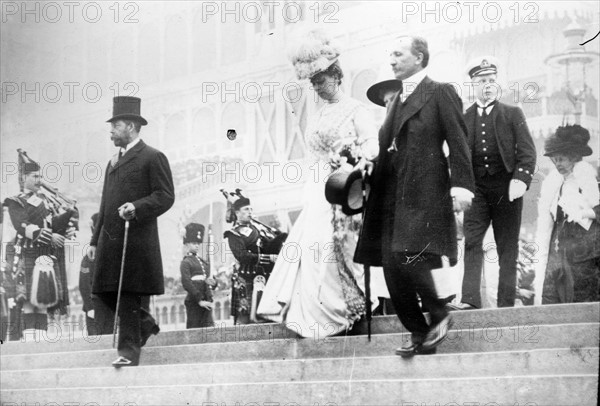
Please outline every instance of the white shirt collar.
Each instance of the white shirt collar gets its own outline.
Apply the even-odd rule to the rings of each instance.
[[[121,147],[120,150],[122,153],[122,155],[126,155],[124,154],[136,145],[140,140],[141,142],[141,137],[137,137],[134,141],[131,142],[124,148]]]
[[[477,99],[476,102],[478,114],[481,116],[483,113],[483,108],[487,112],[485,113],[489,115],[496,103],[493,102],[496,100],[492,100],[485,103],[486,104],[481,103],[479,99]],[[495,103],[493,104],[489,105],[491,104],[489,103]]]
[[[423,80],[427,75],[427,69],[422,69],[416,73],[406,79],[402,81],[402,86],[401,101],[403,102],[413,93],[416,88]]]

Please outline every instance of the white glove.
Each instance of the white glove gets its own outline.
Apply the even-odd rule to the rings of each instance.
[[[451,195],[453,199],[453,208],[454,212],[458,213],[466,211],[470,208],[474,194],[467,189],[459,187],[451,187]]]
[[[200,300],[202,301],[199,301],[199,305],[204,308],[208,310],[212,310],[214,306],[215,305],[211,302],[207,301]]]
[[[525,193],[527,189],[527,185],[522,181],[517,179],[512,179],[509,185],[509,192],[508,190],[509,197],[509,201],[511,202],[517,199],[522,197]]]
[[[136,215],[136,211],[135,207],[132,203],[128,202],[118,208],[118,213],[120,217],[124,220],[130,220],[134,219]]]
[[[93,309],[91,310],[90,310],[86,313],[88,317],[94,319],[95,313]]]

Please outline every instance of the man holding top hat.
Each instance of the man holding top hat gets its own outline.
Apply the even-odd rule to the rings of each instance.
[[[445,256],[452,266],[457,262],[456,229],[454,211],[463,211],[469,207],[474,187],[471,163],[465,136],[466,131],[462,116],[462,103],[452,85],[433,81],[427,75],[426,69],[429,59],[428,42],[422,37],[401,36],[395,40],[390,57],[390,63],[396,78],[402,82],[402,90],[389,106],[387,116],[379,133],[379,155],[370,179],[371,189],[366,205],[364,223],[355,256],[355,262],[383,267],[386,283],[395,309],[403,325],[412,333],[411,341],[396,350],[396,354],[404,357],[435,352],[436,347],[445,337],[451,324],[451,319],[437,293],[430,270],[441,267]],[[431,323],[426,322],[418,297],[431,316]],[[448,161],[442,147],[445,140],[451,152]]]
[[[216,285],[216,281],[210,277],[210,270],[209,263],[202,259],[198,254],[200,245],[203,241],[205,229],[203,225],[196,223],[190,223],[185,228],[185,235],[183,241],[186,247],[187,253],[181,262],[180,269],[182,283],[183,287],[188,293],[184,302],[186,309],[187,318],[186,325],[186,329],[206,327],[212,327],[214,324],[212,315],[213,303],[213,297],[212,290]]]
[[[534,175],[536,160],[536,150],[523,113],[519,107],[507,105],[499,102],[499,87],[496,83],[497,73],[497,61],[492,57],[480,57],[469,63],[469,75],[474,84],[477,100],[465,113],[468,141],[472,157],[476,186],[476,190],[471,209],[465,213],[464,222],[465,244],[465,268],[462,289],[462,303],[448,306],[455,309],[462,310],[481,307],[481,297],[480,288],[483,259],[482,243],[488,227],[492,225],[499,258],[499,280],[497,300],[498,307],[513,307],[515,299],[518,247],[523,201],[522,197],[528,188]]]
[[[92,291],[114,311],[117,307],[122,253],[126,248],[126,255],[124,259],[121,295],[119,307],[119,322],[118,359],[113,362],[114,367],[139,365],[140,350],[150,336],[160,331],[152,316],[142,306],[142,297],[164,293],[164,282],[157,223],[157,217],[166,212],[174,203],[174,187],[169,162],[163,153],[145,144],[138,135],[142,126],[147,125],[147,121],[140,115],[141,99],[134,97],[120,96],[114,98],[113,117],[106,122],[111,123],[111,139],[119,150],[107,165],[97,225],[91,240],[88,255],[97,262]],[[130,222],[127,248],[124,244],[125,220]]]

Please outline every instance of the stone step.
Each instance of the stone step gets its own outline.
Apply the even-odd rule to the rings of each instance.
[[[580,303],[576,304],[535,306],[524,307],[474,310],[470,311],[453,312],[454,324],[459,329],[504,327],[523,328],[528,325],[596,322],[600,320],[600,303]],[[283,339],[293,339],[299,336],[292,330],[287,330],[283,324],[266,323],[240,326],[225,326],[224,324],[209,328],[164,332],[150,338],[147,347],[159,346],[252,341]],[[59,329],[57,325],[52,325],[39,341],[34,341],[32,337],[26,337],[24,342],[5,342],[0,348],[0,355],[17,354],[52,353],[64,351],[84,351],[112,348],[112,336],[84,336],[84,332]],[[406,331],[395,315],[374,317],[372,323],[372,334],[402,333]],[[364,335],[367,331],[366,321],[360,321],[348,335]]]
[[[152,346],[142,349],[141,365],[181,364],[262,360],[379,356],[386,356],[393,354],[393,350],[409,339],[409,333],[373,335],[371,343],[363,336],[330,337],[322,340],[304,339],[282,339],[227,343],[209,343],[201,345],[184,345]],[[599,342],[599,323],[575,323],[571,324],[499,327],[491,326],[483,328],[452,329],[438,348],[439,353],[510,351],[527,351],[537,349],[597,347]],[[58,367],[67,368],[99,367],[108,366],[116,357],[116,349],[101,349],[87,351],[8,355],[2,354],[2,370],[51,369]]]
[[[160,386],[193,383],[229,384],[238,383],[352,380],[397,379],[434,379],[448,377],[492,377],[511,376],[517,373],[523,375],[555,375],[558,370],[564,375],[598,374],[599,349],[591,347],[578,349],[549,349],[525,351],[455,354],[442,354],[403,359],[397,356],[285,360],[255,361],[147,366],[117,370],[111,367],[9,371],[4,371],[0,374],[2,389],[28,389],[34,381],[36,388],[87,388],[120,387],[125,382],[130,386]]]
[[[281,382],[230,384],[202,384],[188,381],[179,385],[147,386],[128,386],[93,388],[63,388],[2,390],[3,406],[17,406],[23,403],[84,404],[89,403],[97,405],[134,404],[138,406],[147,405],[201,405],[206,406],[261,405],[352,405],[389,405],[420,406],[424,404],[474,404],[545,405],[580,406],[597,405],[598,374],[582,374],[565,376],[550,375],[457,378],[449,377],[430,379],[394,379],[336,380],[317,382]]]

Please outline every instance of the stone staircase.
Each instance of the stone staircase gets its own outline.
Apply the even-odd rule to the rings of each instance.
[[[102,405],[202,405],[206,406],[347,405],[517,405],[522,406],[597,405],[598,391],[600,307],[597,303],[454,312],[454,325],[447,338],[438,348],[438,354],[403,359],[394,355],[394,349],[410,338],[395,316],[374,317],[372,341],[367,340],[365,323],[358,324],[351,335],[320,339],[298,339],[296,335],[279,324],[267,324],[167,332],[151,338],[142,353],[141,367],[116,370],[109,365],[116,357],[111,336],[83,337],[50,330],[44,340],[37,342],[5,342],[0,348],[1,371],[0,375],[1,403],[6,406],[83,404]]]

